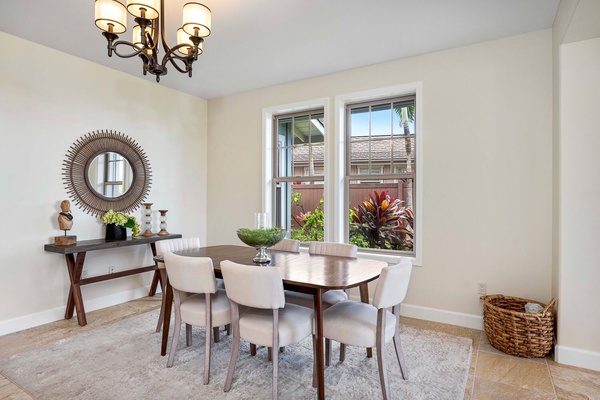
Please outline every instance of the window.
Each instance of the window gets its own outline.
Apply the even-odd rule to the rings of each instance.
[[[398,250],[414,254],[416,173],[415,95],[351,104],[346,105],[346,190],[350,213],[348,233],[348,241],[364,248],[387,250]]]
[[[273,130],[274,134],[273,171],[273,209],[275,225],[287,229],[290,233],[290,237],[304,242],[324,239],[324,179],[325,149],[324,110],[319,110],[275,116]]]

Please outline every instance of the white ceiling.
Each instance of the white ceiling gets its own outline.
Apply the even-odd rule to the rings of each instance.
[[[212,10],[212,33],[204,42],[204,53],[194,65],[194,75],[191,79],[171,68],[159,84],[203,98],[209,99],[354,68],[548,28],[552,26],[560,0],[199,0]],[[94,0],[0,0],[0,30],[144,79],[155,80],[153,75],[143,77],[141,60],[136,59],[107,58],[106,41],[94,24]],[[175,41],[174,33],[181,24],[181,7],[189,0],[165,0],[167,36],[170,45]],[[133,23],[130,19],[127,32],[119,38],[130,41]],[[43,61],[32,55],[32,62],[38,62],[43,70]]]

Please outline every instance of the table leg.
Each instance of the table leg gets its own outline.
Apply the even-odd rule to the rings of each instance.
[[[167,277],[165,284],[166,288],[165,293],[162,295],[165,296],[165,303],[163,323],[162,341],[161,348],[161,356],[165,356],[166,354],[170,323],[173,298],[173,291],[171,286]]]
[[[158,286],[159,280],[162,288],[163,283],[160,280],[160,275],[158,270],[156,270],[154,274],[153,278],[149,292],[149,296],[152,297],[156,294],[156,291]],[[155,243],[150,244],[153,256],[153,257],[157,256]]]
[[[70,287],[65,315],[65,319],[69,319],[73,317],[74,308],[77,310],[77,314],[78,324],[84,327],[87,323],[84,306],[79,283],[82,273],[86,252],[79,252],[75,261],[74,254],[66,254],[65,256],[71,284]]]
[[[316,334],[317,338],[316,343],[316,357],[317,379],[318,399],[322,400],[325,399],[324,384],[324,361],[323,338],[323,320],[322,297],[322,290],[317,288],[314,297],[314,308],[316,323]]]
[[[361,302],[369,304],[368,284],[366,283],[359,286]],[[372,348],[367,348],[367,356],[368,358],[372,358]]]

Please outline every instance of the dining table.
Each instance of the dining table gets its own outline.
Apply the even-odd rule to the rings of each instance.
[[[322,296],[326,291],[339,289],[343,290],[355,287],[359,288],[360,297],[362,302],[369,303],[368,283],[378,278],[382,269],[388,265],[386,262],[377,260],[326,255],[318,255],[301,252],[269,251],[271,261],[264,268],[277,268],[280,272],[283,281],[284,289],[306,293],[313,295],[314,303],[314,313],[316,332],[316,358],[318,399],[325,399],[323,328],[323,311]],[[231,245],[217,245],[174,252],[179,255],[194,257],[209,257],[212,261],[216,277],[222,277],[220,266],[221,261],[227,260],[241,264],[254,265],[252,260],[256,254],[256,249],[251,247]],[[171,315],[171,307],[167,306],[164,313],[161,349],[161,355],[166,355]],[[172,304],[173,298],[173,292],[167,277],[163,288],[165,292],[163,301],[168,305]],[[165,262],[161,254],[153,258],[158,262]],[[366,355],[372,357],[371,348]]]

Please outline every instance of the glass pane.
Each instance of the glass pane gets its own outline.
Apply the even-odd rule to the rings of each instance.
[[[304,144],[306,145],[295,146],[293,152],[293,176],[299,177],[302,176],[306,176],[305,169],[309,167],[310,161],[310,144]]]
[[[357,246],[365,248],[399,250],[412,252],[414,248],[414,214],[413,207],[414,183],[412,179],[394,180],[388,180],[381,183],[362,183],[356,180],[350,182],[349,195],[350,206],[349,215],[350,220],[349,241]]]
[[[388,137],[372,137],[372,140],[370,142],[370,158],[372,164],[384,164],[389,166],[391,161],[392,153],[392,142],[388,135]]]
[[[415,116],[414,101],[408,102],[397,102],[393,104],[394,110],[393,114],[394,120],[393,124],[394,134],[405,135],[415,135]]]
[[[354,138],[351,138],[350,149],[350,161],[352,165],[359,163],[368,163],[370,158],[369,155],[370,145],[369,141],[362,138],[358,140]]]
[[[324,126],[324,114],[312,114],[310,117],[311,124],[310,125],[310,141],[312,144],[319,143],[324,143],[324,133],[325,135]]]
[[[398,137],[393,140],[393,173],[410,173],[415,172],[415,137]]]
[[[351,137],[369,136],[369,107],[363,107],[351,109],[350,116],[350,133]]]
[[[290,133],[293,134],[293,145],[299,145],[306,144],[310,143],[310,122],[308,114],[307,116],[301,116],[293,118],[293,131]]]
[[[287,118],[278,120],[278,141],[281,146],[289,146],[292,144],[291,141],[292,135],[291,137],[292,127],[292,118]]]
[[[279,148],[278,153],[276,171],[276,177],[288,177],[292,176],[292,165],[291,161],[293,152],[291,147],[286,147],[282,148]]]
[[[308,169],[309,173],[305,176],[313,176],[320,175],[320,176],[324,175],[323,170],[324,172],[324,155],[325,151],[324,144],[318,145],[312,145],[309,157],[308,164]]]
[[[385,135],[390,136],[392,133],[392,114],[391,103],[386,104],[378,105],[371,107],[371,136],[380,136]]]
[[[303,242],[307,242],[312,240],[323,241],[324,233],[324,214],[323,210],[324,194],[324,187],[323,182],[282,182],[277,185],[276,201],[277,207],[276,223],[280,226],[288,230],[292,239],[297,239]]]

